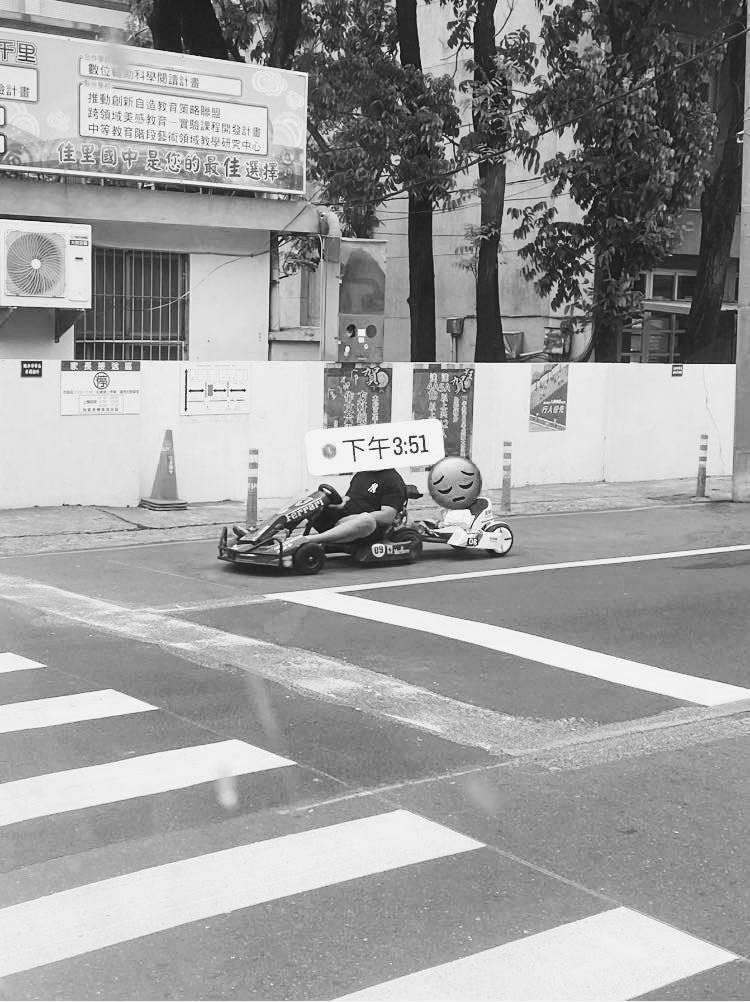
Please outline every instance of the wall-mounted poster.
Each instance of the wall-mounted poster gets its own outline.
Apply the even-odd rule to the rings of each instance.
[[[375,365],[363,367],[341,364],[326,367],[324,374],[324,419],[326,428],[385,423],[391,421],[392,368]]]
[[[60,367],[61,416],[80,416],[131,415],[140,413],[140,361],[61,361]]]
[[[185,366],[182,376],[181,395],[181,414],[193,415],[250,413],[249,370],[246,364],[225,363],[221,364],[202,364]]]
[[[560,430],[564,431],[566,427],[568,382],[568,363],[536,363],[532,366],[530,398],[530,431]]]
[[[413,373],[413,388],[412,411],[414,419],[438,418],[443,425],[446,455],[457,455],[470,457],[472,444],[473,403],[474,389],[474,369],[452,365],[444,365],[428,363],[416,363]]]

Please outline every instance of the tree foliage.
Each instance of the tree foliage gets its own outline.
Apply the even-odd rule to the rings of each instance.
[[[412,66],[403,66],[398,59],[395,8],[377,1],[355,2],[348,0],[322,0],[309,5],[308,28],[316,42],[299,54],[295,67],[310,73],[310,113],[312,142],[308,146],[310,176],[320,185],[320,200],[332,203],[340,213],[346,233],[359,236],[372,236],[378,224],[377,209],[387,199],[404,189],[421,188],[436,203],[448,198],[453,186],[452,176],[445,173],[454,165],[449,142],[458,136],[459,118],[454,100],[452,80],[449,76],[435,77]]]
[[[526,27],[513,31],[496,30],[497,0],[451,0],[453,18],[447,22],[448,44],[458,52],[470,50],[471,56],[463,62],[468,75],[459,85],[459,89],[470,96],[471,127],[462,139],[459,149],[465,160],[477,166],[476,189],[480,198],[480,223],[467,227],[465,237],[473,257],[472,270],[475,274],[477,327],[475,361],[505,361],[499,289],[499,255],[505,202],[506,156],[517,145],[519,122],[516,112],[515,86],[529,83],[534,73],[536,48]],[[513,3],[509,2],[505,24],[513,11]]]
[[[521,251],[527,277],[535,280],[539,293],[551,296],[553,310],[567,303],[594,315],[597,360],[614,360],[618,326],[639,307],[639,294],[633,290],[640,273],[654,268],[668,255],[682,234],[680,215],[699,191],[716,131],[716,119],[707,95],[718,57],[706,39],[691,55],[683,45],[669,5],[648,0],[572,0],[568,4],[536,0],[542,13],[542,50],[547,72],[537,79],[525,107],[541,134],[568,135],[573,142],[543,163],[540,174],[552,184],[552,198],[569,197],[578,209],[578,220],[559,218],[557,205],[544,201],[510,212],[519,222],[517,236],[528,241]],[[524,151],[525,163],[535,169],[540,165],[537,145],[529,142]]]
[[[451,197],[460,121],[451,77],[423,73],[420,65],[398,60],[398,29],[396,5],[374,0],[214,0],[227,50],[232,57],[306,72],[309,76],[308,121],[308,176],[315,184],[314,200],[332,206],[341,218],[343,234],[371,238],[379,227],[378,209],[384,202],[405,190],[422,215]],[[422,280],[415,278],[420,301],[414,306],[422,333],[414,345],[414,321],[412,325],[413,357],[420,360],[435,359],[434,295],[429,319],[429,299],[421,301]],[[154,7],[176,0],[131,0],[135,38],[148,45],[146,25],[154,22]],[[427,245],[415,248],[423,256],[432,255],[431,226]],[[420,235],[428,230],[420,217]]]
[[[399,63],[397,53],[397,32],[394,5],[373,0],[296,0],[300,10],[297,41],[293,51],[286,51],[279,63],[279,16],[289,18],[287,0],[215,0],[228,51],[237,59],[284,66],[309,73],[309,111],[308,173],[318,187],[317,200],[330,203],[340,212],[346,233],[371,237],[377,224],[377,209],[387,197],[415,185],[424,185],[436,202],[448,197],[454,183],[446,173],[455,163],[451,142],[457,138],[460,125],[450,76],[435,77]],[[134,39],[150,45],[147,27],[155,0],[131,0]]]

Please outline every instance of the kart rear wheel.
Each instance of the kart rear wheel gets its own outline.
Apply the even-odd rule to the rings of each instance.
[[[505,522],[500,521],[490,523],[483,527],[483,532],[492,533],[500,532],[503,540],[503,549],[499,550],[488,550],[486,551],[490,557],[495,557],[507,555],[510,551],[513,545],[514,539],[513,533],[509,525]]]
[[[324,492],[328,496],[330,504],[337,505],[342,504],[342,498],[338,491],[330,485],[323,483],[318,486],[319,490]]]
[[[409,557],[405,558],[406,562],[414,562],[421,557],[423,549],[423,544],[421,536],[417,530],[410,528],[405,528],[394,531],[390,537],[390,541],[395,543],[400,542],[409,542],[411,546],[411,553]]]
[[[292,555],[292,566],[295,572],[299,574],[317,574],[324,566],[326,559],[325,552],[322,545],[313,542],[301,544]]]

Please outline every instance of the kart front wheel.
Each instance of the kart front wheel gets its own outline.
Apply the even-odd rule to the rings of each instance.
[[[485,533],[499,534],[501,539],[501,548],[497,550],[491,549],[486,551],[490,557],[494,557],[506,555],[512,547],[514,539],[513,533],[509,525],[505,522],[492,522],[482,528]]]
[[[292,555],[292,566],[296,573],[301,574],[317,574],[324,566],[326,559],[325,552],[321,544],[311,542],[302,544],[296,549]]]

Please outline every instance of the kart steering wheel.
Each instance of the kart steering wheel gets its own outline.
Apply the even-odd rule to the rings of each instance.
[[[334,505],[342,504],[342,499],[339,493],[330,485],[324,483],[320,484],[318,489],[328,495],[329,502]]]

